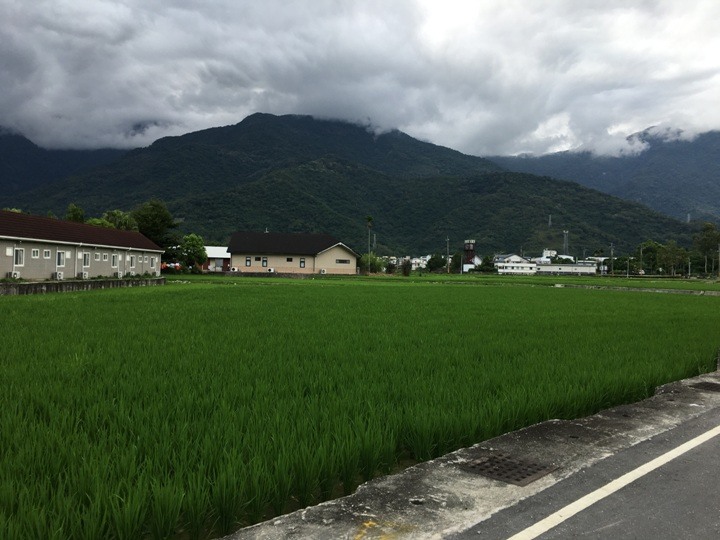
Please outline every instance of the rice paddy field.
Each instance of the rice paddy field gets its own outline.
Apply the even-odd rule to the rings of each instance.
[[[0,538],[169,538],[186,539],[218,537],[246,525],[350,492],[365,480],[545,419],[581,417],[612,405],[647,398],[659,384],[714,370],[720,345],[720,297],[552,287],[548,281],[402,279],[201,279],[170,282],[165,287],[121,289],[35,296],[0,297]]]

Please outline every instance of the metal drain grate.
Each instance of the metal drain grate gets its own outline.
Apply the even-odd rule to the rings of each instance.
[[[692,384],[690,386],[697,389],[716,392],[720,392],[720,383],[713,382],[707,381],[703,381],[698,383]]]
[[[553,465],[547,465],[514,459],[504,454],[496,454],[489,456],[480,458],[461,465],[461,468],[469,472],[475,473],[493,479],[520,486],[525,486],[559,468]]]

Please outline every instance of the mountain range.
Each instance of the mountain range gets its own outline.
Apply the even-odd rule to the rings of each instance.
[[[47,150],[39,147],[23,136],[0,127],[0,192],[6,198],[18,193],[30,190],[43,184],[55,182],[94,166],[110,163],[123,155],[126,151],[113,149],[85,150]]]
[[[570,254],[581,255],[609,249],[611,243],[619,250],[630,250],[647,239],[689,245],[694,227],[635,202],[621,199],[570,181],[517,171],[506,162],[475,157],[415,139],[399,131],[377,133],[366,126],[296,115],[278,116],[257,113],[236,124],[160,139],[148,147],[113,155],[97,151],[95,164],[77,160],[77,167],[69,172],[23,177],[21,164],[13,164],[13,151],[2,150],[5,138],[0,138],[0,207],[15,207],[33,213],[63,215],[69,203],[79,204],[92,217],[113,209],[128,210],[152,198],[162,199],[186,232],[197,232],[210,244],[225,244],[232,233],[239,230],[270,230],[280,232],[322,232],[335,235],[357,251],[367,251],[368,237],[379,254],[414,254],[444,252],[448,241],[452,250],[460,249],[465,238],[475,238],[480,253],[516,251],[537,252],[546,247],[561,250],[565,231],[569,234]],[[17,161],[44,162],[44,158],[20,152]],[[372,216],[373,227],[368,235],[367,216]]]
[[[707,132],[690,139],[682,138],[682,133],[649,129],[629,137],[629,142],[643,150],[633,154],[625,154],[619,157],[595,156],[588,152],[561,152],[536,157],[528,156],[495,156],[488,159],[512,171],[541,175],[577,182],[585,186],[628,200],[635,201],[667,215],[681,220],[720,221],[720,131]]]

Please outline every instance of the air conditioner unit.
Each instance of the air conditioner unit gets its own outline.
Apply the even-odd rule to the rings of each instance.
[[[274,273],[275,271],[275,269],[273,268],[268,268],[268,273]]]
[[[63,280],[64,276],[63,272],[61,271],[57,272],[54,272],[51,277],[55,280]]]
[[[320,269],[320,274],[326,274],[326,269]]]
[[[89,275],[88,272],[83,271],[78,273],[77,277],[81,279],[88,279]]]
[[[130,271],[129,274],[130,276],[134,276],[136,275],[135,271]]]
[[[123,276],[123,272],[119,271],[114,273],[114,277],[118,278],[122,278]]]
[[[7,273],[7,278],[16,279],[17,279],[20,277],[20,273],[16,271],[12,271]]]

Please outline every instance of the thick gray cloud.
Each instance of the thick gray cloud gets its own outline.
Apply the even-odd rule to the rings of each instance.
[[[254,112],[309,114],[373,124],[378,130],[398,128],[416,137],[478,155],[549,151],[581,147],[604,153],[638,150],[625,144],[625,136],[651,126],[682,128],[687,135],[720,127],[720,36],[715,27],[720,17],[720,3],[715,0],[664,1],[488,0],[345,1],[153,0],[0,0],[0,125],[19,131],[46,147],[141,147],[160,137],[236,122]]]

